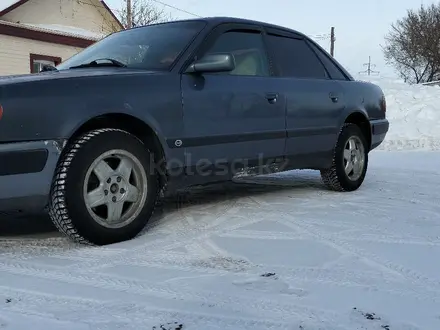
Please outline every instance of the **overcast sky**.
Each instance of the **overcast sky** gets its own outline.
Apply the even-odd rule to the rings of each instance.
[[[310,36],[329,35],[331,26],[335,26],[335,57],[354,75],[366,68],[362,65],[368,61],[368,56],[371,56],[372,63],[376,65],[375,70],[380,71],[381,75],[389,76],[394,75],[393,69],[385,65],[380,45],[383,44],[384,36],[389,29],[391,23],[404,16],[407,9],[416,9],[422,4],[430,4],[438,1],[426,0],[370,0],[366,1],[352,0],[311,0],[307,1],[293,0],[271,0],[267,1],[257,0],[163,0],[159,1],[201,16],[229,16],[246,18],[273,23],[298,30]],[[195,16],[167,7],[163,7],[177,19],[187,19]],[[123,0],[106,0],[109,6],[116,10],[122,7]],[[329,52],[330,39],[322,40],[316,40]],[[156,6],[164,6],[156,2]]]

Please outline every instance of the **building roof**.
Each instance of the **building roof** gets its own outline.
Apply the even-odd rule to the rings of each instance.
[[[96,41],[102,39],[106,35],[96,33],[86,30],[75,27],[66,26],[54,24],[34,24],[20,23],[16,23],[5,21],[0,20],[0,26],[6,26],[13,27],[21,29],[29,30],[29,32],[33,32],[31,31],[46,33],[56,35],[79,38],[92,41]]]
[[[60,31],[57,29],[49,29],[45,26],[28,25],[4,21],[0,20],[0,34],[5,35],[22,38],[70,46],[81,48],[87,47],[96,42],[100,38],[92,38],[91,36],[83,34],[78,35],[78,31],[73,32],[67,31]]]
[[[0,17],[17,8],[23,5],[29,1],[30,0],[1,0],[0,5]],[[105,2],[104,0],[99,0],[103,6],[103,8],[109,12],[109,13],[115,20],[121,28],[122,29],[124,29],[123,25],[113,12],[108,6]]]

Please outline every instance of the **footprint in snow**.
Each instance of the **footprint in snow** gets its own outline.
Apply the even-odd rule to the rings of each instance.
[[[289,284],[279,279],[279,277],[274,273],[267,273],[260,276],[250,277],[249,279],[233,281],[234,285],[243,287],[247,290],[261,291],[271,293],[279,293],[284,294],[295,295],[301,297],[307,295],[307,293],[305,290],[296,288],[290,288]]]
[[[162,324],[159,326],[153,326],[152,330],[182,330],[183,328],[183,324],[176,322],[171,323]]]
[[[419,330],[421,329],[410,324],[392,322],[382,315],[378,315],[373,312],[364,312],[355,307],[354,307],[351,314],[351,320],[356,323],[357,326],[362,324],[363,328],[361,329],[372,330]]]

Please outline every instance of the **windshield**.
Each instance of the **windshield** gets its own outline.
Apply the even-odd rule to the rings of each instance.
[[[65,70],[77,66],[88,64],[99,59],[109,59],[118,61],[123,64],[128,68],[132,68],[152,70],[169,70],[176,59],[184,50],[197,34],[202,30],[206,23],[202,21],[186,21],[184,22],[174,22],[147,26],[123,31],[113,34],[94,44],[57,66],[57,70]]]

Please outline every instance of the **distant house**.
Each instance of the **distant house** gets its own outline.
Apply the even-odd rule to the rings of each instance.
[[[109,34],[123,29],[123,26],[104,1],[98,0],[0,0],[0,76],[31,73],[39,72],[43,64],[56,65]]]

